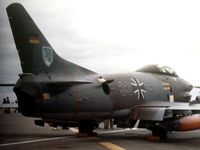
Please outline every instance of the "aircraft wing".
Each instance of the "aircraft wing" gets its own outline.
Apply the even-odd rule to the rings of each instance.
[[[180,103],[182,102],[159,102],[155,101],[157,102],[152,102],[146,103],[137,107],[132,109],[131,116],[132,119],[136,120],[140,120],[157,121],[163,121],[164,118],[167,113],[167,112],[174,111],[191,111],[197,113],[199,113],[200,111],[200,104]]]

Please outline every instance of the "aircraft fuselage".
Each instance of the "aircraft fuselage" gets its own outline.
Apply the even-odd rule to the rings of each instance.
[[[46,118],[58,118],[66,120],[95,119],[118,118],[128,116],[132,108],[147,102],[154,101],[187,102],[191,99],[189,93],[192,87],[189,83],[178,77],[140,72],[133,72],[135,73],[123,74],[118,74],[97,76],[91,76],[90,81],[92,82],[58,86],[49,83],[55,79],[49,78],[45,75],[23,74],[18,81],[14,90],[16,93],[19,100],[19,110],[25,115]],[[113,80],[109,83],[103,84],[107,80]]]

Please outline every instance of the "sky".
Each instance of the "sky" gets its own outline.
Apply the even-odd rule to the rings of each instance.
[[[200,85],[200,81],[199,77],[200,73],[199,65],[200,47],[200,1],[190,0],[170,0],[166,1],[158,0],[142,0],[138,1],[130,0],[58,0],[0,0],[0,83],[15,83],[21,70],[20,63],[16,49],[5,9],[10,3],[17,2],[22,4],[32,17],[35,22],[56,51],[61,56],[67,60],[102,74],[107,73],[111,73],[132,72],[148,64],[160,64],[170,66],[177,72],[179,76],[196,85]],[[4,89],[0,88],[0,98],[6,94]]]

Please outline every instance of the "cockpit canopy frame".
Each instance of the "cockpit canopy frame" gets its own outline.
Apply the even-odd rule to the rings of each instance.
[[[175,70],[167,66],[157,65],[146,65],[148,66],[144,66],[143,68],[137,70],[137,72],[143,72],[152,73],[166,75],[177,77],[178,77],[178,75],[175,71]]]

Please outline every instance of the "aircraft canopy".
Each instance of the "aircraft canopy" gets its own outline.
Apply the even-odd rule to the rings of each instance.
[[[141,72],[146,72],[158,74],[170,75],[171,76],[178,77],[177,73],[174,71],[175,70],[167,66],[157,65],[148,65],[136,71]]]

